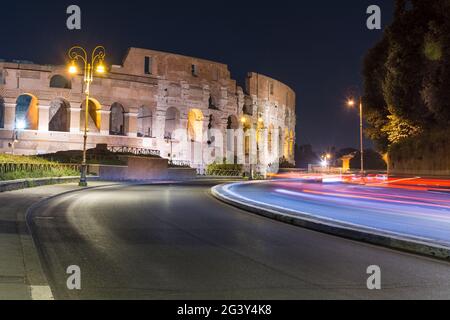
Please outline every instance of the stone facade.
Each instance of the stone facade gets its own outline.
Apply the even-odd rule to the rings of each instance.
[[[215,161],[260,166],[263,171],[273,171],[273,167],[283,155],[289,162],[294,162],[294,148],[296,119],[295,108],[295,92],[281,82],[256,73],[249,73],[244,90],[231,77],[227,65],[200,59],[145,49],[130,48],[121,66],[114,64],[106,75],[97,75],[92,84],[88,112],[88,147],[93,147],[100,142],[113,146],[123,146],[159,150],[162,157],[190,163],[192,167],[201,168]],[[81,149],[85,118],[85,101],[83,76],[69,76],[66,66],[54,66],[0,62],[0,152],[11,153],[13,137],[17,137],[13,151],[18,154],[39,154],[65,150]]]

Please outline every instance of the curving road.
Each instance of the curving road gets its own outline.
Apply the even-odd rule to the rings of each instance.
[[[412,186],[408,187],[388,186],[377,183],[373,183],[365,186],[339,183],[317,183],[300,180],[275,180],[275,181],[238,184],[227,186],[226,190],[235,196],[240,197],[245,201],[251,201],[261,202],[267,205],[294,211],[314,217],[363,227],[417,239],[444,246],[450,247],[450,189],[438,189],[441,191],[430,191],[426,188]]]
[[[337,299],[404,298],[444,299],[450,297],[450,264],[326,235],[285,224],[241,211],[215,200],[208,192],[213,183],[193,183],[176,185],[133,186],[125,185],[89,190],[63,195],[43,203],[35,210],[31,218],[33,231],[54,295],[60,299]],[[66,268],[70,265],[80,265],[82,274],[82,291],[68,291],[66,287]],[[382,291],[369,291],[366,287],[366,268],[371,265],[379,265],[382,270]]]

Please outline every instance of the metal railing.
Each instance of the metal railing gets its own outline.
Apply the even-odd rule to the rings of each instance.
[[[239,177],[243,175],[242,171],[238,170],[223,170],[218,169],[214,170],[207,170],[207,174],[208,176],[223,177]]]
[[[190,168],[191,167],[191,163],[190,161],[180,160],[172,160],[170,161],[169,162],[169,166],[172,167]]]
[[[31,172],[40,170],[49,171],[56,168],[63,169],[70,169],[78,171],[80,170],[80,164],[51,164],[29,163],[0,163],[0,173],[4,173],[22,171]]]
[[[155,150],[142,148],[135,147],[121,146],[108,146],[107,150],[113,153],[122,153],[138,155],[155,156],[160,156],[160,152],[159,150]]]

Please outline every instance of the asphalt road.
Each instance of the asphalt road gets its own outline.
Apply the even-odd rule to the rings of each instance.
[[[399,187],[395,185],[387,186],[377,183],[370,183],[366,185],[356,185],[340,183],[321,183],[307,182],[300,180],[277,180],[266,182],[260,182],[232,185],[228,190],[245,200],[263,202],[270,205],[296,211],[318,218],[335,220],[345,223],[383,231],[399,235],[418,239],[443,246],[450,247],[450,190],[444,189],[440,191],[429,191],[425,188],[412,186],[406,187]]]
[[[120,186],[90,190],[64,195],[44,203],[34,211],[32,228],[55,297],[61,299],[364,299],[376,298],[397,299],[421,298],[425,299],[450,298],[450,264],[443,262],[352,241],[303,229],[244,212],[220,202],[209,195],[210,184],[195,184],[152,186]],[[366,270],[369,265],[379,265],[382,271],[382,291],[369,291],[366,286],[367,277]],[[66,268],[71,265],[80,265],[82,290],[69,292],[66,287]]]

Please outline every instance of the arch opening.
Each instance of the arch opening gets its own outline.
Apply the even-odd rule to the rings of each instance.
[[[251,126],[250,121],[246,121],[243,126],[244,136],[244,152],[245,156],[249,156],[250,155],[251,139],[251,134],[250,130],[252,129],[252,124]]]
[[[227,128],[229,130],[233,129],[234,130],[240,129],[239,128],[239,122],[236,116],[232,115],[228,117]]]
[[[142,106],[138,109],[138,113],[137,124],[138,131],[137,133],[138,137],[144,137],[149,138],[153,137],[153,127],[154,109],[146,106]]]
[[[192,141],[201,141],[203,134],[203,123],[204,117],[202,111],[198,109],[191,109],[188,114],[188,123],[187,127],[188,133],[188,138]]]
[[[38,130],[38,99],[34,96],[30,94],[22,94],[16,99],[16,105],[15,128],[19,129],[34,130]]]
[[[285,159],[288,159],[289,157],[289,147],[290,149],[289,141],[289,137],[290,137],[289,133],[289,129],[287,128],[285,128],[284,135],[284,151],[283,155]]]
[[[49,131],[64,132],[70,132],[70,103],[64,99],[58,99],[50,102],[49,117],[50,121],[49,122]]]
[[[284,149],[283,151],[284,143],[284,133],[282,128],[280,126],[278,129],[278,157],[280,160],[283,156],[283,155]]]
[[[124,118],[124,114],[125,112],[123,106],[119,103],[114,103],[111,105],[110,114],[110,135],[119,135],[123,136],[125,134],[124,127],[125,120]]]
[[[286,108],[285,115],[285,126],[289,126],[290,120],[290,112],[288,108]]]
[[[208,133],[208,139],[207,143],[210,148],[212,149],[211,152],[211,157],[214,161],[222,152],[219,153],[219,151],[222,151],[223,145],[223,141],[224,140],[220,141],[221,133],[221,126],[220,119],[216,116],[212,114],[209,117],[208,130],[207,135]]]
[[[165,138],[174,138],[175,130],[179,129],[180,117],[180,113],[178,109],[174,107],[169,107],[166,112],[165,125],[165,132],[164,134]]]
[[[273,135],[274,127],[272,124],[269,126],[268,133],[268,151],[270,157],[271,155],[272,157],[274,148],[273,143]]]
[[[4,128],[4,124],[5,108],[5,102],[3,98],[3,97],[0,96],[0,128]]]
[[[55,75],[51,77],[49,86],[52,88],[58,88],[67,89],[71,89],[71,81],[65,77],[61,75]]]
[[[96,100],[92,98],[89,99],[88,108],[88,122],[87,126],[89,131],[94,132],[100,132],[101,120],[101,115],[100,113],[101,107],[100,103]],[[81,106],[80,119],[80,130],[84,132],[85,124],[85,110],[86,102],[83,102]]]
[[[227,123],[227,130],[233,130],[230,132],[228,132],[227,137],[228,135],[227,142],[227,150],[229,150],[233,156],[232,160],[234,164],[237,164],[238,158],[238,139],[237,132],[236,132],[239,128],[239,122],[237,117],[231,114],[228,118]]]

